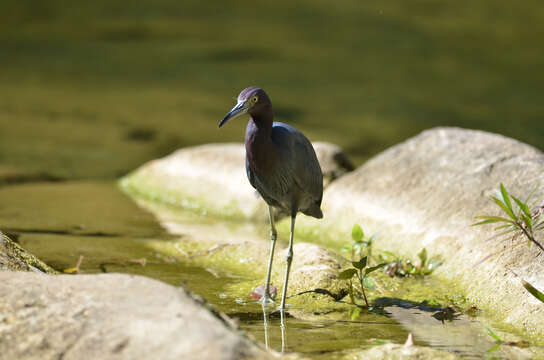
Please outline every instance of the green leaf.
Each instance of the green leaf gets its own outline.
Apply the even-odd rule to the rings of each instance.
[[[522,280],[522,284],[528,292],[532,294],[533,296],[539,300],[544,303],[544,294],[535,288],[529,283],[524,280]]]
[[[476,216],[477,219],[493,220],[497,222],[504,222],[513,223],[513,221],[509,219],[503,217],[497,216]]]
[[[492,198],[495,202],[513,221],[517,221],[518,220],[517,218],[512,211],[512,210],[507,207],[507,205],[497,198],[493,196],[492,197]]]
[[[503,200],[505,204],[512,213],[513,213],[513,211],[509,195],[505,188],[503,184],[501,182],[500,187],[501,193]]]
[[[351,320],[354,321],[359,317],[361,310],[361,308],[360,307],[356,307],[351,313]]]
[[[421,266],[424,266],[426,262],[427,258],[427,252],[425,248],[423,248],[417,255],[419,258],[421,262]]]
[[[352,239],[357,242],[361,242],[364,238],[364,233],[361,227],[357,224],[355,224],[352,229]]]
[[[491,353],[496,351],[500,349],[501,343],[498,343],[496,344],[492,347],[485,351],[488,353]]]
[[[511,224],[504,224],[506,225],[501,225],[494,228],[495,232],[497,230],[499,230],[510,227],[513,225]]]
[[[359,261],[357,262],[352,262],[352,265],[356,268],[360,270],[362,270],[365,266]]]
[[[483,326],[488,330],[488,334],[494,339],[498,342],[501,343],[502,341],[502,339],[489,328],[487,326]]]
[[[352,248],[351,246],[345,246],[341,248],[341,251],[344,252],[349,252],[353,249]]]
[[[77,267],[70,267],[72,268],[67,268],[62,270],[63,272],[64,273],[69,274],[73,274],[78,272],[79,270],[79,268]]]
[[[379,234],[375,233],[369,238],[368,243],[370,245],[371,245],[377,237],[377,235]]]
[[[342,280],[348,280],[352,278],[357,272],[357,270],[353,268],[351,268],[341,272],[338,277]]]
[[[359,269],[365,268],[367,266],[367,262],[368,258],[369,257],[365,256],[359,260],[359,263],[363,266]]]
[[[518,206],[527,217],[531,218],[531,212],[529,208],[526,203],[524,203],[520,200],[513,196],[512,197]]]
[[[489,220],[484,220],[473,224],[470,226],[476,226],[483,225],[487,224],[494,223],[498,222],[498,220],[494,220],[488,219]]]
[[[522,214],[522,218],[524,223],[527,228],[528,229],[532,229],[533,225],[533,222],[530,216],[529,217],[524,214]]]
[[[381,263],[381,264],[365,269],[365,275],[367,275],[387,265],[387,263]]]
[[[371,290],[375,290],[376,286],[374,281],[370,278],[369,277],[365,277],[363,280],[363,284],[367,289]]]

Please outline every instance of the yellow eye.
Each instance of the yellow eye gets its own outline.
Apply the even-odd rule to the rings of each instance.
[[[252,104],[254,104],[258,101],[258,97],[257,96],[253,96],[250,100]]]

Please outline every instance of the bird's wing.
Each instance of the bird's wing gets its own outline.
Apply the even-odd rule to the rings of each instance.
[[[276,186],[273,182],[272,184],[265,182],[261,181],[257,176],[252,170],[250,166],[249,161],[246,156],[246,173],[249,181],[252,187],[257,190],[266,203],[272,206],[281,207],[280,203],[278,202],[278,198],[273,195],[278,193],[276,191],[282,191],[281,184]]]
[[[255,177],[251,169],[249,163],[249,161],[246,156],[245,166],[246,164],[246,172],[248,179],[250,183],[253,188],[257,189],[257,187],[255,181]]]
[[[284,188],[288,191],[292,186],[293,182],[304,192],[311,196],[317,202],[321,202],[323,187],[323,179],[322,172],[313,147],[308,139],[300,132],[296,129],[283,123],[275,122],[273,126],[272,139],[276,144],[280,153],[282,170],[281,182]]]

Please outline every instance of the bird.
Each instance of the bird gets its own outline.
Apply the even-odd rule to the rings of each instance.
[[[246,164],[246,172],[249,182],[257,191],[268,205],[268,212],[270,224],[270,250],[264,294],[261,299],[263,306],[274,303],[270,293],[270,279],[277,234],[274,217],[274,209],[287,213],[291,218],[290,235],[286,258],[286,267],[280,309],[285,312],[285,303],[290,270],[293,257],[293,245],[296,217],[299,212],[318,219],[323,217],[321,206],[323,191],[323,178],[322,171],[312,144],[302,132],[287,124],[273,121],[274,116],[271,100],[264,90],[254,85],[241,91],[237,98],[237,103],[224,117],[218,124],[219,129],[230,120],[245,114],[249,115],[245,136]]]

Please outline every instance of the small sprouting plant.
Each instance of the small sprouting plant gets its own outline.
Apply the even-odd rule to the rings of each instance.
[[[341,249],[343,252],[347,252],[351,253],[351,260],[356,262],[356,259],[360,259],[365,253],[369,260],[372,256],[372,247],[373,243],[377,236],[377,234],[374,234],[367,239],[365,239],[365,235],[361,227],[357,224],[355,224],[352,229],[352,236],[353,244],[349,246],[346,246]]]
[[[526,237],[530,244],[534,244],[544,251],[544,247],[535,238],[535,231],[544,229],[544,220],[540,219],[544,211],[544,205],[537,208],[532,211],[527,203],[531,197],[532,194],[528,196],[526,200],[522,201],[509,193],[501,182],[500,187],[500,195],[491,197],[506,216],[477,216],[476,218],[482,220],[472,225],[475,226],[496,223],[501,224],[493,230],[503,230],[502,235],[509,233],[515,232],[515,236],[522,234]],[[511,199],[514,200],[515,206],[513,206]]]
[[[488,332],[488,335],[495,340],[495,345],[486,351],[487,353],[491,353],[495,351],[499,350],[502,345],[514,346],[522,348],[526,348],[530,345],[528,341],[527,340],[511,341],[504,341],[500,336],[495,333],[488,327],[484,325]]]
[[[424,247],[417,255],[419,259],[419,262],[414,262],[409,259],[396,258],[391,252],[384,252],[382,259],[386,260],[384,272],[393,277],[402,277],[417,276],[422,277],[431,274],[442,262],[439,257],[434,256],[429,258],[426,250]]]
[[[365,288],[369,290],[375,290],[376,286],[374,281],[368,277],[369,274],[385,266],[385,262],[371,267],[367,267],[368,256],[364,256],[358,261],[352,261],[352,267],[343,271],[339,274],[339,279],[349,281],[349,293],[350,299],[353,305],[357,305],[355,299],[358,291],[354,285],[353,281],[354,275],[360,286],[360,292],[362,295],[368,309],[370,306],[366,295]]]

